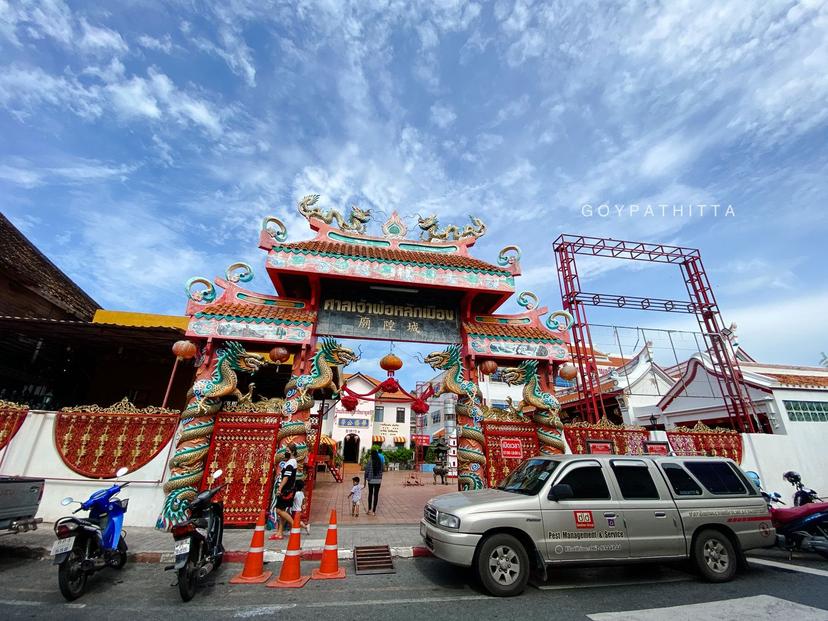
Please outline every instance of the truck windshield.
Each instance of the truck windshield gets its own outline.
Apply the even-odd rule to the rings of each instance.
[[[497,489],[505,491],[527,495],[536,495],[542,487],[557,466],[559,462],[547,459],[530,459],[525,461],[506,478]]]

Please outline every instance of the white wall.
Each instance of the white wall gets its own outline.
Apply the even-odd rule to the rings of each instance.
[[[60,500],[67,496],[84,501],[91,493],[112,484],[110,480],[89,479],[70,470],[63,462],[54,444],[54,428],[56,412],[36,411],[29,412],[23,424],[8,446],[0,454],[0,474],[6,475],[45,478],[46,482],[38,514],[46,522],[51,522],[72,512],[60,505]],[[131,499],[125,517],[125,526],[154,526],[165,497],[162,488],[162,481],[166,474],[166,464],[170,454],[171,442],[160,451],[148,464],[134,472],[128,474],[121,480],[134,481],[119,496]]]

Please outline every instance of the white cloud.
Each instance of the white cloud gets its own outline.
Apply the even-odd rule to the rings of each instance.
[[[148,81],[139,77],[134,77],[128,80],[111,84],[106,87],[110,95],[112,104],[119,113],[128,117],[146,117],[157,120],[162,114],[155,96]]]
[[[528,94],[523,94],[518,98],[512,100],[500,109],[499,109],[495,120],[495,124],[498,124],[521,117],[529,110],[529,98]]]
[[[431,116],[431,122],[442,129],[445,129],[452,125],[458,116],[449,105],[442,103],[436,103],[430,108]]]
[[[8,163],[0,165],[0,178],[13,184],[26,188],[31,188],[48,184],[81,184],[112,179],[118,179],[123,180],[137,169],[137,165],[115,164],[80,158],[68,158],[61,161],[44,164],[21,158],[14,158]]]
[[[140,35],[137,40],[139,45],[144,48],[166,53],[170,53],[173,49],[173,45],[171,37],[169,34],[165,34],[163,38],[160,39],[149,35]]]
[[[128,50],[128,46],[119,33],[113,30],[107,28],[90,25],[85,19],[81,19],[82,36],[79,41],[79,46],[84,49],[92,51],[123,53]]]

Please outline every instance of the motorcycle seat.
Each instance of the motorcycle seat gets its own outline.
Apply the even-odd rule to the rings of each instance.
[[[781,524],[786,524],[803,518],[816,513],[828,512],[828,502],[823,503],[811,503],[797,507],[785,508],[772,508],[772,516],[773,520]]]

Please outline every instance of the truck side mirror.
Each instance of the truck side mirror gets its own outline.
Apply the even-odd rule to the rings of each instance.
[[[568,484],[557,484],[552,487],[548,495],[548,499],[554,501],[558,501],[570,499],[574,497],[574,493],[571,486]]]

